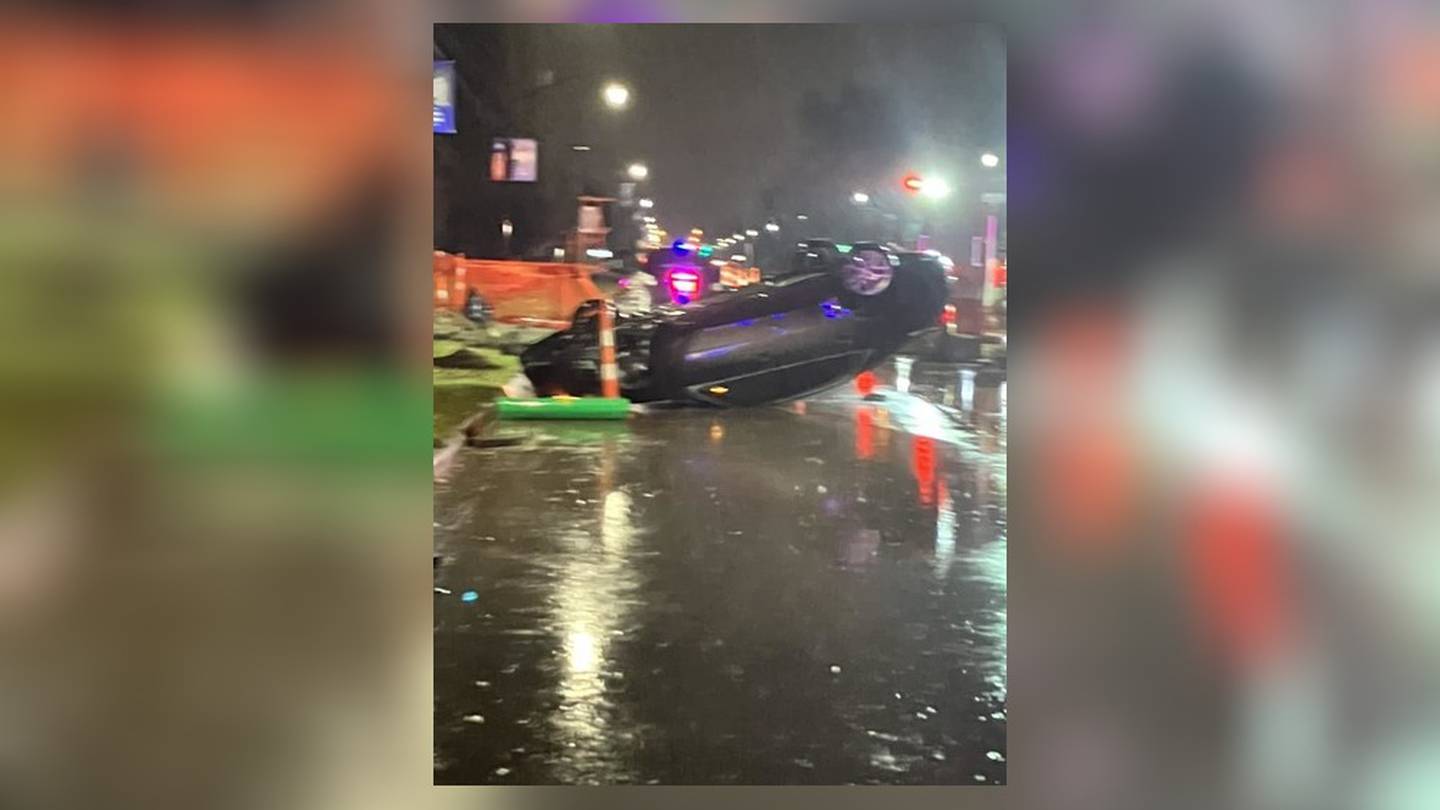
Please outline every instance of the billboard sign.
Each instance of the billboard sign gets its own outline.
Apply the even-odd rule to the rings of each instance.
[[[535,182],[538,177],[538,143],[535,139],[515,138],[493,138],[492,143],[492,150],[490,162],[490,179],[495,182]]]
[[[439,134],[456,134],[455,97],[455,70],[453,61],[433,61],[433,103],[432,112],[433,132]]]

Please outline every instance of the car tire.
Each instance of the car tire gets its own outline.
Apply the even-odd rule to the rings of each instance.
[[[894,255],[878,247],[858,246],[849,254],[841,256],[836,271],[840,281],[841,292],[840,299],[844,306],[853,309],[870,304],[887,301],[892,298],[896,287],[894,283],[898,262]]]

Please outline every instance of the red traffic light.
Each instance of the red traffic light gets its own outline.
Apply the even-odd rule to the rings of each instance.
[[[902,180],[902,185],[904,189],[912,193],[919,192],[923,186],[923,179],[917,175],[912,173],[905,176]]]

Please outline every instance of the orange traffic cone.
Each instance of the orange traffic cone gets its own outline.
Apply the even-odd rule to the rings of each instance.
[[[605,302],[601,306],[599,312],[599,323],[600,377],[602,397],[612,399],[620,397],[618,375],[618,367],[615,354],[614,329],[613,319],[609,303]]]

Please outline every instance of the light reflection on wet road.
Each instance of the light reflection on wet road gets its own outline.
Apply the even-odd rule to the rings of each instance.
[[[635,783],[694,784],[866,783],[989,784],[1005,782],[1006,680],[1004,382],[994,374],[919,363],[881,369],[879,397],[865,402],[851,388],[793,406],[732,411],[678,410],[653,413],[622,423],[540,423],[524,427],[534,439],[528,447],[466,451],[447,481],[436,483],[435,781],[442,784]]]

